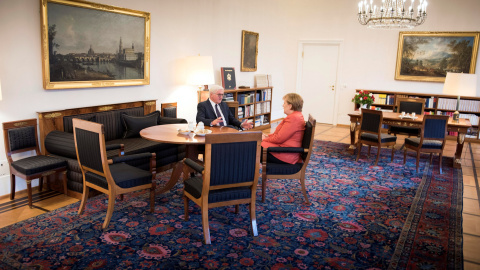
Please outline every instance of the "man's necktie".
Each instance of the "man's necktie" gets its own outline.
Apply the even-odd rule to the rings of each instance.
[[[222,116],[218,108],[218,104],[215,104],[215,108],[217,116],[217,118]],[[224,126],[225,124],[225,119],[222,120],[224,121],[219,123],[220,126]]]

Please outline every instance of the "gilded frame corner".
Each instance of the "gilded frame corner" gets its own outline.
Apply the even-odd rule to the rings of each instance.
[[[410,61],[415,59],[408,59],[406,58],[404,63],[404,56],[412,52],[410,52],[405,50],[411,50],[412,45],[406,45],[407,49],[404,49],[405,42],[405,38],[410,37],[415,37],[421,42],[428,43],[428,40],[457,37],[458,38],[468,38],[473,39],[470,60],[462,62],[470,65],[465,71],[474,75],[475,71],[478,51],[480,32],[400,32],[399,37],[396,63],[395,74],[395,80],[419,81],[434,82],[444,82],[447,71],[452,72],[463,72],[451,67],[448,71],[448,61],[452,59],[453,56],[445,57],[444,63],[439,63],[430,67],[416,64],[413,69]],[[425,53],[447,53],[439,50],[437,51],[431,51]],[[431,63],[439,59],[426,59],[426,61]],[[429,76],[428,72],[438,74],[435,76]],[[413,76],[414,72],[420,73]],[[409,74],[408,70],[413,70]],[[446,64],[447,68],[443,68]],[[417,69],[415,72],[414,68]]]
[[[150,84],[150,42],[151,22],[150,13],[112,6],[79,0],[40,0],[41,8],[41,35],[42,63],[43,85],[44,89],[61,89],[84,88],[125,86],[144,85]],[[55,4],[84,9],[86,13],[92,10],[109,13],[130,16],[143,19],[144,23],[142,23],[144,29],[137,29],[143,32],[144,36],[143,41],[143,52],[135,52],[132,43],[132,51],[124,52],[130,56],[128,60],[117,61],[117,64],[132,66],[144,73],[140,78],[135,78],[115,79],[113,75],[108,73],[102,75],[100,71],[97,74],[97,78],[91,79],[90,77],[79,79],[79,76],[62,76],[68,72],[55,72],[50,68],[55,67],[60,58],[64,62],[72,61],[71,62],[84,64],[80,58],[70,53],[64,55],[55,53],[50,43],[58,45],[49,39],[49,17],[48,10],[49,4]],[[105,57],[100,61],[114,61],[113,56],[120,60],[120,45],[118,51],[109,53],[103,53],[103,55],[111,54],[112,56]],[[98,63],[100,57],[97,57],[92,49],[91,61]],[[92,31],[86,33],[92,36],[102,36],[98,33]],[[75,72],[72,72],[76,75],[78,64],[72,69],[72,65],[68,67]],[[136,54],[137,60],[131,60]],[[128,61],[136,61],[135,65]],[[86,67],[84,73],[88,73]]]
[[[242,30],[242,37],[241,60],[241,71],[256,71],[257,69],[258,44],[259,37],[259,33],[252,32],[244,30]]]

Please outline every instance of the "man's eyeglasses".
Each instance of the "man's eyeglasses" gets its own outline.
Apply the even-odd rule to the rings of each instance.
[[[219,97],[223,97],[225,95],[223,94],[215,94],[219,96]]]

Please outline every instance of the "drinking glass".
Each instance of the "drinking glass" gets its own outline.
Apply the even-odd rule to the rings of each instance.
[[[194,131],[195,127],[195,123],[193,121],[189,121],[188,126],[188,130],[190,131]]]

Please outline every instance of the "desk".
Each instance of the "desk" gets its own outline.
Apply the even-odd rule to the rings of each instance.
[[[146,128],[140,131],[140,136],[148,140],[165,143],[176,144],[186,144],[186,158],[189,158],[196,161],[198,156],[197,146],[200,145],[205,144],[205,136],[191,136],[178,134],[178,129],[188,129],[188,124],[169,124],[167,125],[159,125]],[[173,188],[178,181],[183,171],[184,179],[185,179],[189,172],[187,166],[183,167],[183,162],[178,162],[174,168],[170,179],[161,191],[163,193]],[[211,129],[213,134],[220,133],[235,133],[239,130],[227,127],[206,127],[206,129]]]
[[[457,141],[457,145],[455,154],[453,168],[461,168],[461,159],[465,137],[465,135],[471,126],[469,119],[459,119],[459,122],[454,122],[450,116],[447,129],[449,131],[458,132]],[[383,124],[388,125],[402,126],[411,127],[422,127],[423,121],[423,115],[418,115],[417,114],[418,118],[414,120],[405,118],[401,119],[400,117],[400,113],[387,112],[383,112]],[[361,116],[360,112],[349,113],[351,123],[350,126],[350,132],[351,144],[349,147],[349,152],[353,154],[356,148],[356,136],[355,136],[357,125],[359,124]]]

